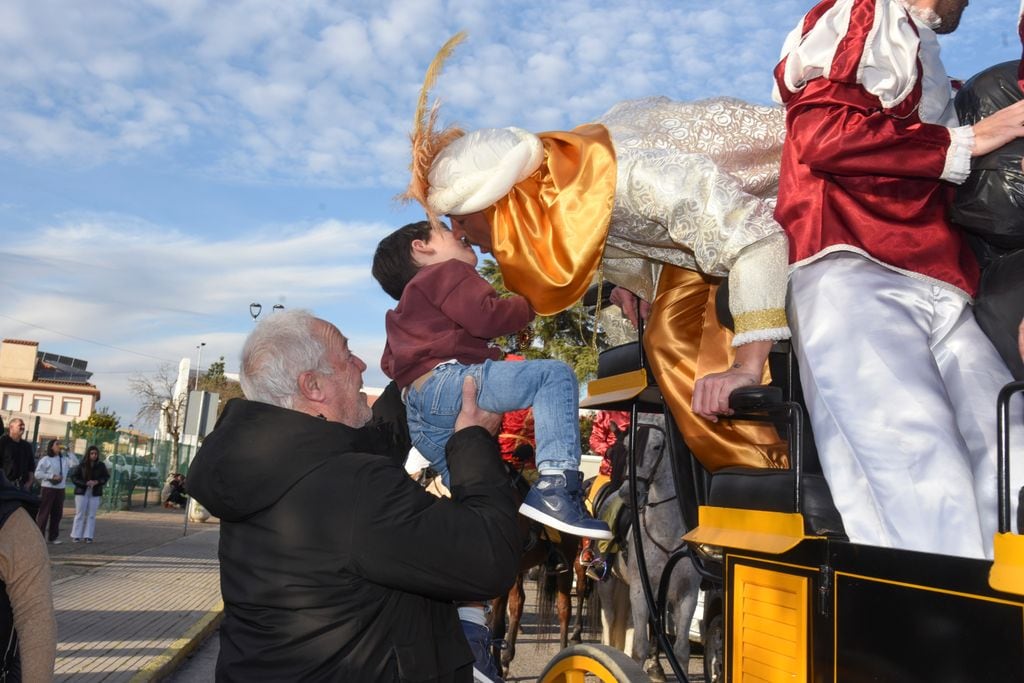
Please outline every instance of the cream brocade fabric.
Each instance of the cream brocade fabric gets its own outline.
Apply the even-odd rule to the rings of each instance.
[[[730,98],[716,98],[687,104],[660,97],[621,102],[596,122],[609,129],[617,158],[617,189],[603,261],[604,277],[652,301],[661,262],[719,277],[732,273],[730,306],[734,315],[769,322],[755,325],[752,333],[739,330],[735,344],[762,339],[778,339],[790,336],[783,317],[789,249],[783,232],[773,217],[784,131],[784,111],[777,107],[758,106]]]

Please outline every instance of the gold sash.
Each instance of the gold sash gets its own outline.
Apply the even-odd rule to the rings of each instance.
[[[545,147],[545,161],[535,173],[515,186],[510,193],[484,212],[491,226],[492,252],[501,269],[506,288],[526,297],[536,312],[549,316],[571,306],[583,296],[599,266],[610,221],[616,186],[616,163],[614,150],[607,129],[597,124],[587,124],[568,132],[553,132],[538,134]]]

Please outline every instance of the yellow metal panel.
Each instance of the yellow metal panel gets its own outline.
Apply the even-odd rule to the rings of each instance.
[[[748,626],[761,631],[774,633],[780,637],[790,640],[794,640],[799,637],[795,627],[796,611],[790,611],[790,615],[794,620],[794,626],[771,618],[766,618],[753,613],[748,612],[747,616]]]
[[[645,369],[641,368],[637,370],[591,381],[587,384],[587,396],[579,403],[582,408],[633,399],[649,386],[649,380]]]
[[[745,670],[749,673],[753,662],[758,662],[760,666],[784,672],[791,671],[796,667],[793,657],[778,653],[768,649],[762,648],[752,643],[746,643],[745,650],[746,655],[745,660],[747,665]]]
[[[809,578],[745,565],[735,565],[733,580],[732,627],[732,679],[740,683],[767,681],[804,681],[807,677],[807,663],[809,618],[808,610]]]
[[[782,670],[766,665],[760,661],[752,660],[745,661],[746,667],[744,678],[744,683],[789,683],[793,680],[791,675]]]
[[[776,554],[790,550],[805,538],[803,516],[798,513],[784,513],[742,509],[700,506],[698,527],[685,535],[683,540],[710,545]]]
[[[997,533],[994,537],[994,561],[989,573],[989,584],[993,589],[1024,596],[1024,536],[1010,533],[1002,534]]]

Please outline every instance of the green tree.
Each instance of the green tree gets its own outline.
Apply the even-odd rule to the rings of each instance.
[[[198,389],[219,394],[219,401],[217,411],[218,417],[229,399],[244,397],[239,382],[229,379],[225,373],[225,361],[222,355],[218,361],[212,362],[198,382]]]
[[[595,319],[579,302],[566,310],[551,316],[538,316],[527,329],[516,335],[496,339],[497,344],[508,351],[514,351],[530,359],[541,358],[553,358],[561,360],[573,367],[578,379],[582,382],[595,377],[597,368],[597,348],[603,347],[604,340],[599,328],[595,339]],[[503,282],[500,269],[495,261],[486,259],[479,269],[480,274],[491,283],[499,293],[506,295],[510,294]]]
[[[98,431],[115,432],[120,428],[120,419],[114,411],[104,407],[100,407],[84,420],[76,420],[71,423],[71,433],[74,438],[87,438]]]

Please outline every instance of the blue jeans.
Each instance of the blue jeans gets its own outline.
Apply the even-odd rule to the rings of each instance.
[[[418,391],[410,386],[406,396],[407,415],[412,442],[442,477],[446,486],[450,482],[445,456],[445,445],[453,432],[456,418],[461,409],[463,378],[469,374],[476,381],[478,406],[488,411],[498,413],[529,407],[533,408],[537,444],[536,461],[537,469],[578,470],[581,452],[578,410],[578,385],[573,370],[563,362],[554,360],[500,361],[488,360],[481,364],[467,365],[452,363],[439,366]]]

